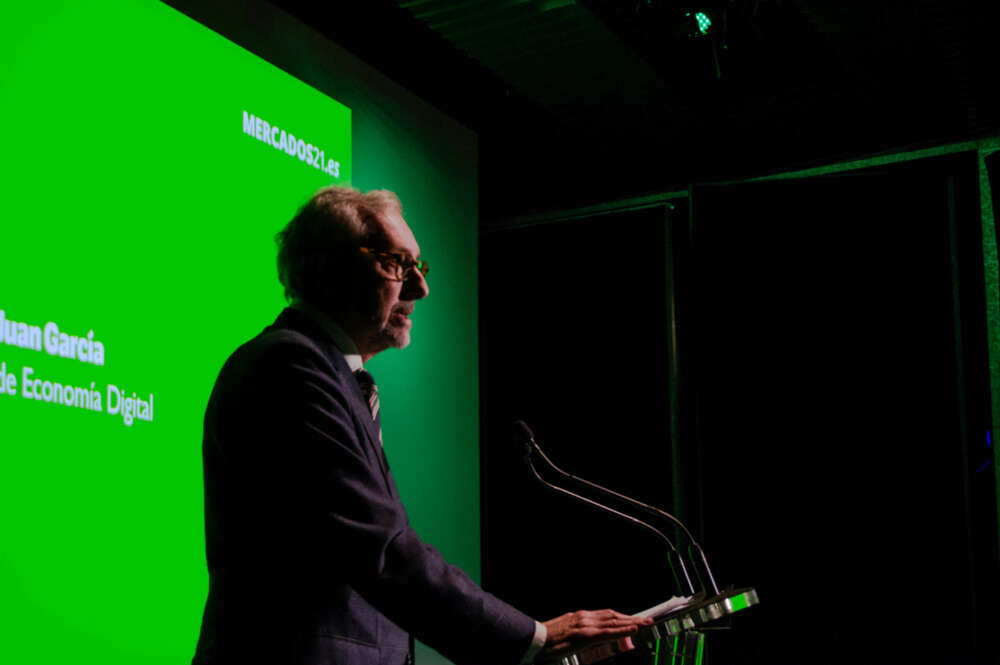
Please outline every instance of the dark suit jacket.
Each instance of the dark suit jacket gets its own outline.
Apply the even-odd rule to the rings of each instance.
[[[319,325],[297,310],[285,309],[275,323],[231,355],[216,382],[206,413],[203,444],[207,554],[210,587],[194,664],[265,663],[272,665],[396,665],[406,662],[409,631],[457,663],[516,664],[526,651],[534,631],[534,620],[479,588],[463,571],[445,562],[437,550],[421,541],[411,527],[378,442],[378,430],[342,353]]]

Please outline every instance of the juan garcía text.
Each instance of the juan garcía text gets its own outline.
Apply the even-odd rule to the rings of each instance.
[[[7,319],[5,310],[0,309],[0,343],[15,347],[37,351],[45,350],[49,355],[76,359],[83,362],[101,366],[105,365],[105,351],[103,343],[94,339],[94,331],[90,330],[85,336],[70,335],[61,331],[56,323],[51,321],[44,326],[44,330],[39,326]]]

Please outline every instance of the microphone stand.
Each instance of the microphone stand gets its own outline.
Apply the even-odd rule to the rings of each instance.
[[[683,560],[673,543],[663,532],[644,521],[610,507],[545,480],[538,472],[531,458],[532,452],[531,445],[528,443],[524,459],[538,481],[550,489],[567,495],[602,510],[618,516],[643,527],[651,531],[664,541],[676,557],[682,571],[687,588],[692,596],[696,593]],[[680,580],[673,565],[672,559],[668,556],[668,562],[677,587],[681,588]]]
[[[728,627],[717,624],[735,613],[759,603],[759,598],[754,588],[734,589],[730,587],[720,594],[703,549],[683,523],[670,513],[564,471],[549,459],[537,443],[529,427],[520,419],[514,423],[525,447],[524,459],[537,480],[547,487],[639,525],[651,531],[664,541],[676,557],[691,597],[676,609],[671,609],[660,615],[642,613],[647,616],[654,616],[655,623],[643,632],[645,644],[654,654],[655,662],[659,661],[661,639],[672,639],[673,646],[666,648],[673,654],[672,663],[680,656],[682,663],[690,659],[697,665],[701,663],[705,641],[705,631]],[[536,452],[549,468],[564,478],[581,484],[620,501],[669,521],[683,531],[689,541],[688,554],[702,590],[696,594],[682,557],[672,542],[663,532],[644,521],[542,478],[532,458]],[[588,665],[604,658],[606,654],[589,654],[586,649],[558,658],[552,665]],[[707,591],[691,549],[697,549],[712,592]],[[668,561],[678,589],[683,589],[669,554]],[[645,611],[653,614],[667,608],[669,602]]]
[[[696,563],[690,549],[697,550],[709,582],[709,587],[713,596],[720,593],[703,549],[693,536],[688,528],[679,519],[663,510],[587,480],[565,471],[555,464],[544,452],[535,440],[532,431],[523,421],[517,420],[515,426],[524,439],[526,450],[525,460],[538,480],[550,488],[567,494],[587,503],[644,526],[660,536],[677,556],[692,596],[695,592],[683,561],[673,544],[662,532],[643,521],[582,496],[547,481],[539,474],[531,459],[532,453],[536,452],[549,467],[563,477],[584,485],[647,512],[668,520],[681,529],[689,540],[688,554],[692,563]],[[702,589],[708,593],[697,565],[694,565],[695,573]]]

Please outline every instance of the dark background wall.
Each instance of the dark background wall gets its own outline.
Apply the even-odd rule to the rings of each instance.
[[[995,657],[994,614],[984,600],[996,586],[995,512],[987,445],[988,387],[975,157],[970,154],[821,179],[704,190],[695,194],[695,243],[698,260],[697,351],[700,444],[705,458],[704,519],[707,540],[721,556],[720,566],[741,578],[753,577],[770,604],[729,637],[728,662],[791,662],[796,654],[814,662],[838,660],[860,648],[867,658],[919,662],[986,662]],[[930,640],[925,627],[932,620],[948,621],[949,641]],[[808,611],[790,611],[809,596]],[[975,535],[992,532],[991,547]],[[862,647],[857,630],[873,640]]]
[[[511,422],[521,418],[534,429],[538,440],[559,466],[610,487],[634,489],[644,500],[656,504],[670,503],[670,486],[662,481],[670,466],[669,379],[665,267],[667,213],[662,207],[489,234],[481,238],[481,417],[484,475],[484,583],[537,616],[548,618],[572,609],[616,604],[634,612],[662,601],[672,587],[662,544],[653,536],[539,487],[522,461],[523,450],[512,438]],[[622,584],[640,570],[643,584]]]

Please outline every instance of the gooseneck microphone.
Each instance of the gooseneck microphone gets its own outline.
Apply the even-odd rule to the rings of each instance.
[[[661,509],[574,475],[565,471],[552,462],[536,442],[532,431],[522,419],[514,422],[515,434],[525,447],[525,460],[535,476],[543,485],[647,528],[659,536],[676,556],[691,595],[695,592],[682,557],[672,542],[662,532],[646,522],[545,480],[536,469],[532,460],[533,453],[537,453],[547,465],[561,476],[586,486],[671,522],[683,531],[690,543],[688,553],[691,557],[691,549],[697,550],[709,583],[710,591],[705,589],[703,581],[693,557],[691,559],[703,591],[712,595],[718,595],[719,591],[703,549],[693,536],[688,528],[676,517]],[[677,576],[671,563],[671,569],[676,580]]]
[[[681,594],[688,593],[686,598],[675,597],[639,613],[635,616],[653,617],[654,623],[637,636],[637,640],[651,651],[657,663],[661,654],[671,655],[671,662],[700,662],[703,653],[706,631],[730,627],[728,623],[719,623],[735,613],[759,604],[759,597],[752,587],[736,589],[730,587],[720,593],[710,569],[704,551],[681,521],[667,512],[569,473],[556,466],[541,449],[528,426],[521,420],[514,422],[516,436],[524,446],[524,459],[537,480],[546,487],[641,526],[657,535],[669,547],[668,564]],[[667,536],[657,528],[638,518],[544,479],[536,467],[533,459],[536,454],[551,470],[564,478],[606,495],[628,506],[621,510],[640,509],[668,521],[679,529],[690,542],[687,553],[702,589],[696,594],[682,556]],[[557,665],[577,665],[596,661],[579,650],[561,658]],[[710,585],[707,591],[693,552],[696,548]],[[673,562],[676,557],[686,585],[685,593]]]
[[[683,559],[671,540],[660,530],[644,521],[546,480],[541,475],[536,468],[532,460],[532,454],[536,452],[540,454],[547,464],[564,475],[576,479],[576,477],[565,473],[550,461],[535,441],[532,431],[523,421],[519,420],[514,423],[517,437],[521,440],[525,447],[525,461],[538,481],[550,489],[570,496],[580,501],[643,527],[657,535],[668,547],[675,556],[683,576],[689,596],[696,593]],[[668,562],[675,581],[679,589],[683,587],[673,566],[672,559],[668,556]],[[603,490],[600,486],[586,483]]]

